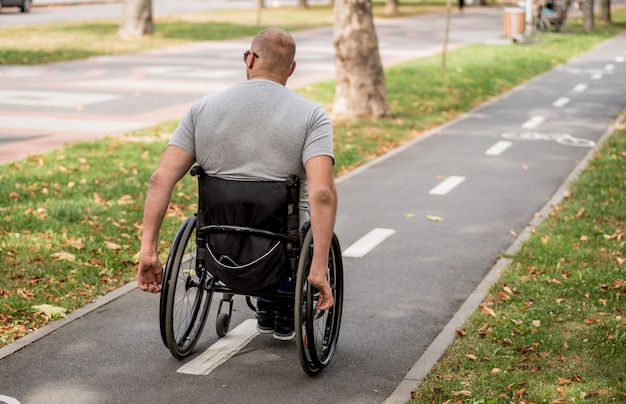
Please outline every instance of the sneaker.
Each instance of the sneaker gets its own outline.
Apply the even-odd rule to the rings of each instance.
[[[274,312],[270,311],[258,310],[256,315],[257,319],[257,329],[259,333],[264,334],[270,334],[274,332],[275,324],[275,319]]]
[[[293,316],[292,318],[281,317],[277,316],[275,319],[273,333],[273,337],[278,340],[283,341],[288,341],[292,340],[295,336],[295,332]]]
[[[289,341],[295,337],[294,318],[294,311],[293,304],[283,302],[277,305],[277,310],[275,314],[275,323],[273,335],[275,339],[283,341]]]

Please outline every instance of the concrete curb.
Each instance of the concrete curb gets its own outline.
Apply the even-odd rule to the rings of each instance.
[[[0,360],[24,348],[30,344],[77,320],[90,313],[121,297],[137,288],[136,282],[131,282],[109,293],[98,298],[93,302],[86,305],[85,306],[70,313],[66,319],[60,319],[48,324],[0,349]]]

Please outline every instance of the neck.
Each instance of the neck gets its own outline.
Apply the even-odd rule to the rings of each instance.
[[[258,75],[256,76],[250,77],[249,80],[253,80],[258,79],[267,80],[275,82],[284,86],[286,85],[286,81],[283,82],[276,78],[267,76]]]

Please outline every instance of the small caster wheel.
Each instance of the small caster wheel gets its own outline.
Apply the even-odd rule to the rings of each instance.
[[[219,337],[224,337],[227,333],[229,328],[230,322],[230,317],[228,313],[221,313],[217,316],[216,323],[216,332]]]

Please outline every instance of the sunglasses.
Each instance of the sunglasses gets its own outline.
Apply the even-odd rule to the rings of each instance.
[[[259,58],[258,54],[249,50],[248,50],[243,53],[243,58],[244,62],[246,62],[249,55],[252,54],[253,54],[255,58]]]

